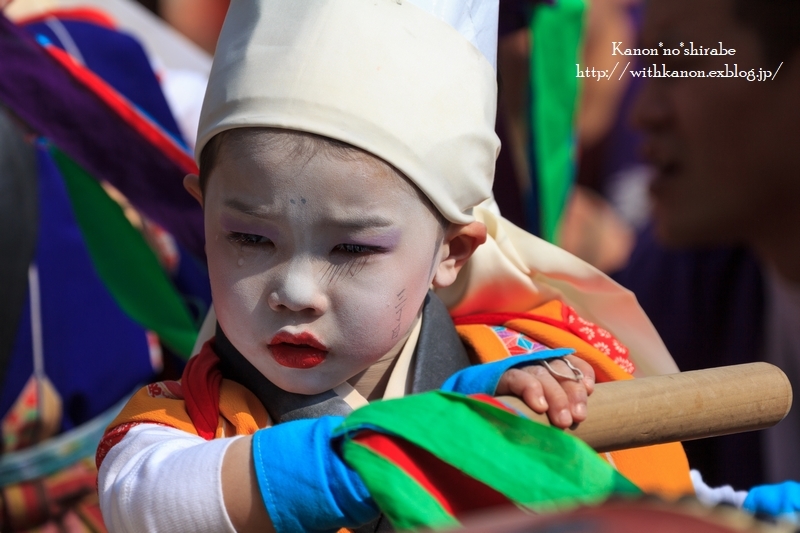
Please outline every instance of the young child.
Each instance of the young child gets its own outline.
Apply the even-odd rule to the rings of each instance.
[[[466,351],[442,302],[429,289],[440,290],[452,313],[526,311],[552,300],[560,307],[541,307],[554,325],[582,319],[555,300],[575,303],[581,290],[588,291],[581,307],[591,315],[606,304],[617,308],[634,329],[646,325],[632,344],[648,344],[648,324],[627,294],[569,255],[534,241],[478,205],[490,197],[494,163],[500,145],[494,132],[496,86],[493,68],[497,2],[441,2],[425,11],[426,1],[377,0],[319,1],[234,0],[222,31],[201,118],[197,148],[201,176],[188,176],[184,184],[204,208],[208,264],[218,324],[215,336],[188,365],[181,382],[161,382],[141,389],[110,427],[98,451],[100,499],[106,524],[113,531],[327,531],[374,522],[380,515],[357,476],[330,451],[330,434],[348,412],[369,400],[434,389],[471,364],[505,358],[512,352],[486,353],[479,339]],[[497,335],[515,335],[527,355],[481,365],[451,382],[453,391],[518,395],[536,412],[547,412],[553,425],[564,428],[583,420],[594,380],[631,378],[610,359],[588,363],[562,347],[597,353],[617,342],[607,331],[586,321],[568,327],[587,330],[583,337],[556,332],[544,343],[498,324]],[[692,491],[680,445],[646,460],[678,473],[675,491]],[[530,268],[529,253],[544,249],[548,257],[539,273]],[[672,370],[666,352],[660,361],[636,360],[656,371]],[[521,239],[531,247],[514,255],[508,251]],[[585,342],[597,332],[609,344]],[[664,351],[656,339],[652,352]]]

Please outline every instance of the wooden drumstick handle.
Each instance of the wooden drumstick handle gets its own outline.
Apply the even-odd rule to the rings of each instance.
[[[753,363],[598,384],[588,401],[588,419],[568,432],[582,439],[599,452],[604,452],[670,442],[691,440],[772,427],[786,416],[792,404],[792,391],[788,378],[779,368],[766,362]],[[548,416],[535,413],[516,397],[505,396],[497,398],[533,419],[549,425]]]

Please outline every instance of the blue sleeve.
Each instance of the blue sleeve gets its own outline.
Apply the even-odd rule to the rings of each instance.
[[[254,434],[252,449],[257,480],[264,503],[277,533],[314,532],[334,532],[343,527],[352,527],[364,524],[378,516],[378,511],[360,477],[343,463],[331,447],[331,437],[333,430],[343,422],[344,417],[327,416],[316,419],[296,420],[258,431]]]
[[[505,372],[511,369],[526,366],[539,360],[557,358],[572,354],[575,350],[567,348],[544,350],[528,354],[511,357],[498,361],[477,365],[461,370],[450,377],[440,389],[446,392],[456,392],[464,394],[475,394],[482,393],[490,395],[494,395],[500,379]]]
[[[800,484],[791,480],[778,484],[756,486],[752,488],[745,499],[742,508],[752,513],[762,513],[798,524],[798,511],[800,511]]]

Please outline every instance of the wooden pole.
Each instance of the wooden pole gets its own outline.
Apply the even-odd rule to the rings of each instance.
[[[588,401],[588,419],[577,426],[566,431],[582,439],[599,452],[604,452],[670,442],[691,440],[766,428],[775,425],[786,416],[792,404],[792,391],[787,376],[774,365],[761,362],[598,384]],[[498,398],[533,419],[549,425],[547,417],[533,412],[518,398],[506,396]]]

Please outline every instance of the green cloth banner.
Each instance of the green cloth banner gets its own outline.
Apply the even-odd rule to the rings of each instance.
[[[94,266],[99,276],[119,305],[131,318],[144,327],[157,333],[166,346],[183,357],[189,357],[197,336],[197,329],[185,303],[164,271],[154,253],[138,230],[130,224],[119,205],[105,192],[99,182],[91,176],[65,154],[53,146],[50,151],[63,176],[77,221],[87,245]]]
[[[530,26],[532,35],[531,56],[531,123],[534,158],[534,170],[538,183],[538,202],[540,210],[541,236],[549,242],[556,242],[564,211],[576,170],[576,149],[575,128],[576,112],[580,87],[575,66],[580,60],[586,4],[586,0],[559,0],[552,5],[542,3],[535,8]]]
[[[412,530],[420,528],[430,528],[435,529],[455,527],[461,523],[452,515],[420,484],[392,461],[353,441],[347,441],[343,451],[346,462],[357,471],[368,488],[373,498],[384,514],[398,531]]]
[[[458,523],[425,488],[388,458],[375,453],[354,439],[361,430],[372,430],[408,442],[430,453],[443,462],[505,496],[513,503],[539,513],[563,510],[580,505],[600,503],[612,495],[639,495],[641,491],[600,457],[584,442],[558,429],[543,425],[479,400],[457,394],[438,391],[392,400],[374,402],[352,413],[336,432],[343,437],[342,454],[346,462],[359,473],[380,508],[398,530],[450,527]]]

